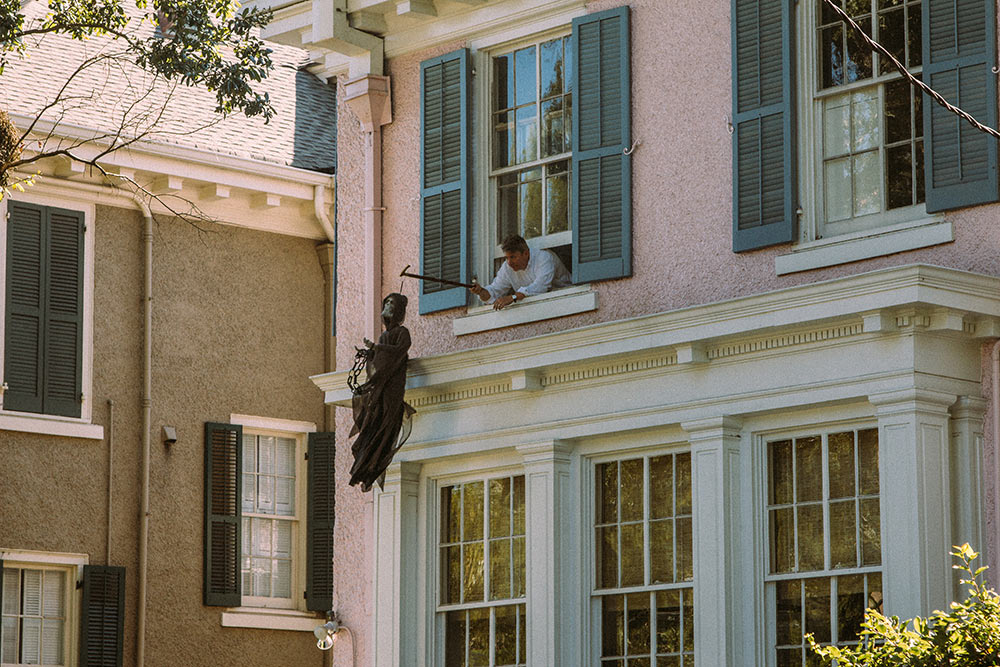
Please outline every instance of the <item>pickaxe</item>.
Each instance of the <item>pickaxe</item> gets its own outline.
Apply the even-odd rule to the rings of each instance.
[[[417,274],[408,272],[410,266],[409,264],[401,271],[400,276],[410,277],[444,284],[454,286],[469,288],[473,288],[479,286],[475,283],[467,283],[440,278]]]

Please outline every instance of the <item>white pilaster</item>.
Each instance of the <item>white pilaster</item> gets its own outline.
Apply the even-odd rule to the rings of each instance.
[[[987,402],[979,397],[961,396],[951,408],[951,443],[952,535],[952,543],[956,545],[967,543],[978,552],[985,552],[987,545],[983,537],[984,516],[982,502],[983,489],[982,470],[983,423]],[[965,597],[957,584],[959,577],[955,576],[956,589],[954,595]],[[987,562],[987,558],[981,558],[980,564]]]
[[[382,492],[376,490],[374,499],[375,565],[374,657],[375,667],[412,667],[417,664],[418,626],[418,587],[417,566],[418,542],[417,527],[419,464],[395,462],[387,469]]]
[[[695,646],[699,664],[724,666],[740,664],[736,657],[738,618],[735,595],[737,560],[741,552],[739,548],[739,531],[736,525],[739,498],[740,438],[741,421],[726,416],[681,423],[691,443],[693,523],[693,554],[695,585],[694,602]]]
[[[527,641],[528,664],[555,667],[574,667],[582,663],[578,654],[581,632],[579,625],[581,615],[577,604],[580,543],[571,517],[576,514],[570,466],[572,443],[555,440],[516,447],[523,458],[526,478],[527,582],[527,615],[529,622]]]
[[[945,609],[951,598],[951,558],[948,554],[952,547],[948,408],[956,401],[956,395],[921,389],[908,389],[869,396],[869,400],[875,407],[878,420],[883,569],[883,582],[886,613],[904,618],[928,614],[935,609]]]

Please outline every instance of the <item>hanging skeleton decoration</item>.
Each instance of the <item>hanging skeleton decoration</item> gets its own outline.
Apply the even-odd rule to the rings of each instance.
[[[358,435],[352,446],[354,461],[351,471],[350,485],[360,485],[366,493],[376,481],[381,489],[386,470],[395,454],[409,436],[414,409],[404,401],[408,352],[411,343],[409,331],[403,324],[408,297],[398,293],[391,293],[383,299],[382,321],[385,328],[377,343],[364,339],[365,348],[357,348],[355,363],[348,377],[348,385],[353,393],[354,424],[350,436]],[[359,384],[359,377],[363,368],[366,373],[366,380]]]

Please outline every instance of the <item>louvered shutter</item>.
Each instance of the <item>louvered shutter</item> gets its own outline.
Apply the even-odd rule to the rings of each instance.
[[[469,139],[469,111],[470,91],[468,50],[460,50],[423,62],[421,68],[421,274],[464,282],[468,281],[469,172],[470,162]],[[460,306],[466,304],[466,290],[422,280],[418,312],[423,314]]]
[[[123,635],[125,609],[125,567],[85,565],[83,569],[83,587],[80,635],[80,667],[122,667]]]
[[[307,574],[306,603],[310,611],[329,611],[333,606],[333,554],[335,490],[334,475],[335,436],[333,432],[309,433],[308,449]]]
[[[214,606],[239,606],[241,602],[241,570],[240,559],[241,537],[241,500],[240,483],[242,467],[242,426],[216,423],[205,423],[205,511],[204,542],[204,604]]]
[[[733,251],[738,252],[793,241],[796,232],[795,125],[793,98],[792,36],[791,32],[792,0],[732,0],[733,82],[733,186]]]
[[[42,387],[43,371],[44,291],[44,254],[45,210],[41,207],[10,201],[8,205],[5,310],[4,375],[2,379],[8,386],[3,395],[3,407],[8,410],[41,413],[43,408]]]
[[[629,7],[623,7],[575,18],[572,23],[574,56],[573,87],[575,112],[573,116],[573,150],[571,176],[573,278],[575,283],[631,276],[631,157],[623,152],[630,146],[630,54]]]
[[[84,215],[80,212],[11,201],[8,206],[5,335],[4,381],[9,385],[4,397],[4,409],[75,417],[81,415],[82,365],[83,255]]]
[[[996,56],[996,0],[924,0],[923,79],[948,100],[990,127],[997,127],[997,82],[990,70]],[[998,143],[996,139],[974,128],[962,119],[934,103],[924,96],[924,110],[925,165],[926,209],[933,212],[996,201],[1000,198],[998,183]]]

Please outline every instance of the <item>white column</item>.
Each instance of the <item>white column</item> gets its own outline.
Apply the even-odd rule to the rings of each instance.
[[[516,447],[523,458],[526,478],[527,581],[528,664],[552,667],[575,667],[582,663],[578,652],[581,634],[578,598],[580,542],[571,517],[579,515],[579,508],[575,505],[570,464],[572,443],[555,440]]]
[[[974,550],[983,553],[987,546],[983,537],[983,527],[984,517],[982,503],[983,485],[982,472],[983,422],[987,402],[979,397],[961,396],[951,408],[951,453],[952,541],[956,546],[968,542]],[[957,597],[964,597],[964,592],[958,584],[959,577],[956,572],[955,580],[956,588],[954,592]],[[984,564],[988,559],[981,557],[978,564]]]
[[[375,606],[374,621],[374,666],[379,667],[412,667],[417,664],[418,626],[418,587],[417,566],[418,542],[417,527],[419,464],[394,462],[387,470],[382,492],[375,490],[374,505],[374,567]]]
[[[738,619],[736,593],[739,530],[736,521],[739,504],[740,435],[741,421],[731,417],[717,417],[682,423],[691,445],[692,469],[694,596],[695,645],[699,664],[724,666],[740,664],[736,657]]]
[[[956,395],[921,389],[908,389],[869,396],[869,400],[875,406],[879,432],[880,501],[883,548],[883,585],[885,597],[885,613],[903,618],[929,614],[933,609],[945,609],[951,598],[951,558],[948,554],[952,548],[948,409],[956,400]]]

